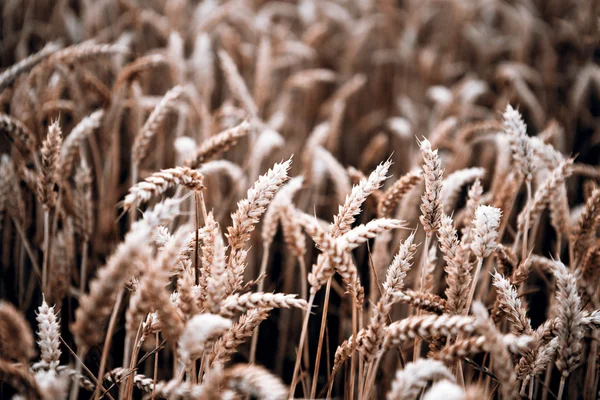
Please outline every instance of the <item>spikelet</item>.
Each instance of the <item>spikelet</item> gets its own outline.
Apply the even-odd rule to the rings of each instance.
[[[450,365],[467,357],[470,357],[479,353],[484,352],[490,347],[487,344],[485,336],[475,336],[468,339],[460,340],[457,341],[453,344],[446,347],[431,357],[438,360]]]
[[[440,195],[444,209],[444,212],[450,213],[456,204],[461,188],[468,183],[475,181],[479,182],[479,179],[482,179],[485,173],[485,169],[481,168],[467,168],[456,171],[449,175],[444,180]]]
[[[269,316],[270,308],[263,308],[261,309],[252,309],[248,311],[240,317],[238,322],[234,323],[232,327],[226,332],[222,336],[215,344],[212,351],[209,359],[212,366],[215,362],[223,364],[229,360],[238,347],[251,337],[256,327]]]
[[[437,250],[435,246],[430,246],[429,253],[426,262],[422,267],[420,271],[421,275],[420,290],[424,292],[434,292],[435,290],[434,285],[435,269],[437,265]]]
[[[471,244],[471,249],[474,255],[480,258],[486,258],[493,252],[497,245],[498,235],[498,230],[502,213],[500,209],[490,206],[479,206],[475,213],[475,217],[473,221],[474,228],[473,233],[473,240]]]
[[[278,190],[288,178],[287,172],[291,165],[291,159],[281,163],[277,163],[264,175],[262,175],[248,191],[247,198],[238,202],[238,207],[236,212],[231,216],[232,220],[232,226],[228,228],[228,239],[232,250],[237,250],[242,248],[245,242],[249,240],[251,234],[270,201],[272,200]]]
[[[367,330],[362,328],[357,334],[355,340],[354,336],[351,336],[341,344],[337,347],[334,357],[334,361],[332,374],[335,376],[336,373],[346,360],[352,357],[356,347],[360,349],[363,348],[363,342],[367,334]]]
[[[227,273],[226,266],[225,245],[216,224],[213,233],[213,242],[212,246],[213,250],[211,263],[205,265],[210,265],[210,271],[207,277],[207,286],[206,293],[205,308],[213,313],[218,311],[222,300],[227,296],[229,276]],[[204,254],[206,246],[211,244],[207,241],[205,246],[203,246],[203,267],[205,264]]]
[[[135,138],[132,150],[132,160],[134,163],[139,165],[143,159],[147,156],[151,140],[157,133],[162,123],[170,111],[173,110],[176,105],[176,101],[185,94],[184,88],[181,86],[175,86],[166,93],[154,109]]]
[[[454,376],[442,362],[436,360],[422,359],[407,364],[402,370],[398,370],[386,398],[389,400],[405,400],[417,398],[420,392],[428,386],[429,382],[433,381],[446,380],[452,382],[457,381]]]
[[[44,399],[44,395],[36,380],[34,375],[25,367],[18,364],[13,364],[4,359],[0,358],[0,381],[4,382],[13,387],[18,392],[26,395],[26,398],[35,399]]]
[[[265,400],[282,400],[288,397],[288,390],[280,379],[276,377],[262,367],[250,364],[245,365],[239,364],[225,371],[225,375],[226,387],[233,389],[241,394]]]
[[[56,369],[60,362],[60,357],[61,353],[60,346],[60,326],[57,320],[57,317],[54,311],[54,306],[50,308],[44,299],[42,304],[38,309],[38,313],[36,318],[38,325],[38,345],[41,351],[41,360],[52,369]]]
[[[510,332],[517,335],[525,334],[530,336],[533,332],[530,320],[526,315],[526,311],[521,301],[515,288],[511,285],[510,281],[497,272],[493,276],[493,284],[497,290],[497,301],[500,307],[505,314],[510,324]]]
[[[560,261],[556,261],[554,271],[557,286],[556,297],[558,305],[558,324],[556,328],[559,341],[559,347],[558,358],[556,362],[557,367],[563,376],[567,376],[581,364],[582,354],[583,349],[582,344],[584,333],[582,326],[582,322],[581,301],[577,289],[577,280]]]
[[[555,326],[559,322],[553,323],[551,319],[540,325],[533,333],[533,340],[535,347],[524,353],[515,368],[517,379],[522,380],[529,379],[530,375],[537,375],[541,373],[549,363],[554,361],[554,356],[558,350],[559,340],[554,334]]]
[[[113,86],[113,91],[116,93],[125,82],[133,80],[143,72],[151,68],[155,68],[162,65],[168,65],[168,60],[164,55],[158,54],[152,54],[140,57],[139,57],[122,68]]]
[[[368,222],[367,224],[362,224],[345,233],[338,240],[342,246],[349,250],[353,249],[385,232],[385,231],[402,228],[406,226],[404,222],[396,219],[380,218]]]
[[[74,227],[76,232],[83,240],[88,241],[92,235],[94,216],[93,211],[92,188],[92,177],[91,172],[84,159],[82,159],[82,163],[77,169],[74,179],[75,183],[75,187],[73,203],[75,212],[74,219]]]
[[[251,161],[248,170],[249,168],[248,174],[251,179],[256,179],[259,175],[261,165],[264,160],[284,147],[286,143],[284,138],[276,131],[259,122],[255,124],[260,128],[260,132],[253,141],[251,150],[248,156]]]
[[[108,259],[106,265],[99,269],[97,276],[90,284],[90,292],[80,298],[80,305],[75,314],[75,320],[71,328],[78,346],[94,346],[104,338],[104,326],[111,312],[119,291],[129,275],[136,259],[143,260],[150,259],[151,249],[148,244],[151,237],[152,229],[165,221],[171,219],[177,214],[179,202],[174,201],[167,201],[156,205],[153,210],[145,212],[143,220],[135,222],[122,242]]]
[[[411,263],[416,251],[417,247],[414,243],[415,232],[413,232],[401,245],[398,252],[395,256],[387,271],[386,279],[383,285],[382,301],[389,302],[394,295],[403,289],[406,276],[411,267]]]
[[[278,224],[285,209],[291,207],[291,210],[285,211],[288,215],[291,212],[295,213],[295,209],[291,206],[293,196],[301,189],[304,181],[302,176],[291,178],[277,193],[276,193],[265,213],[263,220],[261,232],[261,236],[264,246],[270,246],[277,231],[277,226]],[[289,215],[288,220],[291,218],[295,219],[294,215]]]
[[[243,294],[233,294],[224,299],[220,308],[220,314],[224,316],[231,316],[235,311],[244,312],[250,309],[294,308],[305,309],[307,305],[306,301],[302,299],[298,299],[296,295],[291,294],[275,293],[252,292]]]
[[[133,323],[129,322],[129,327],[136,329],[141,316],[152,310],[156,310],[157,316],[161,323],[161,330],[166,339],[173,345],[177,342],[184,328],[184,322],[177,309],[173,301],[170,299],[165,287],[169,282],[169,277],[172,264],[176,261],[178,255],[184,245],[188,232],[184,229],[179,229],[159,254],[140,282],[138,291],[136,292],[139,296],[137,301],[131,300],[129,309],[131,312]]]
[[[456,336],[460,334],[469,335],[473,334],[478,328],[474,318],[470,316],[465,316],[459,315],[451,316],[447,315],[441,315],[413,316],[390,324],[387,329],[384,345],[386,349],[399,346],[410,340],[414,339],[418,336],[424,338],[446,336]]]
[[[179,295],[177,301],[177,307],[186,320],[190,319],[195,315],[199,313],[199,309],[197,300],[193,292],[194,280],[193,270],[190,268],[185,268],[177,281],[177,292]]]
[[[23,362],[28,360],[35,355],[33,335],[29,326],[23,315],[10,303],[0,300],[0,359],[8,359]]]
[[[458,239],[456,230],[453,224],[452,218],[444,214],[441,219],[441,225],[438,233],[438,237],[446,265],[445,270],[447,274],[447,287],[445,292],[447,300],[447,306],[449,311],[454,314],[460,314],[463,310],[465,306],[471,280],[471,265],[468,259],[468,252],[461,245]]]
[[[369,176],[366,180],[363,180],[352,188],[351,193],[347,195],[346,200],[343,206],[339,206],[339,212],[334,218],[331,230],[332,237],[337,237],[349,231],[357,216],[361,211],[361,206],[369,195],[380,188],[391,165],[391,161],[388,160],[377,167]]]
[[[8,137],[24,155],[31,157],[36,153],[38,144],[37,139],[31,130],[19,120],[3,113],[0,113],[0,132],[6,133]]]
[[[19,224],[25,219],[26,213],[25,206],[21,194],[19,186],[19,182],[15,172],[15,168],[14,164],[9,156],[4,153],[0,158],[0,200],[2,200],[0,207],[4,207],[7,211]],[[12,192],[12,196],[8,194]]]
[[[381,346],[385,337],[386,321],[387,316],[391,310],[391,302],[384,303],[381,299],[373,308],[371,317],[367,328],[363,329],[364,337],[359,344],[358,349],[367,362],[371,362],[380,352]]]
[[[256,66],[254,80],[253,97],[258,110],[264,110],[264,105],[268,102],[272,89],[271,76],[273,56],[273,52],[271,40],[266,34],[261,39],[258,48],[256,60]]]
[[[479,179],[476,179],[472,186],[469,188],[466,206],[465,209],[465,216],[464,220],[467,221],[462,230],[462,243],[468,244],[472,238],[470,234],[471,232],[472,226],[470,223],[473,219],[475,215],[475,212],[479,205],[482,205],[482,201],[481,199],[483,192],[483,188]]]
[[[328,151],[320,146],[318,146],[312,150],[313,161],[313,175],[316,168],[314,165],[317,162],[325,167],[326,171],[334,185],[334,189],[339,202],[344,202],[346,197],[351,191],[350,183],[346,172],[344,168],[336,158]]]
[[[67,179],[71,174],[73,163],[80,146],[91,133],[91,132],[99,127],[104,114],[104,110],[97,110],[88,116],[84,117],[73,129],[64,141],[61,148],[59,166],[58,170],[62,179]]]
[[[430,389],[426,391],[423,397],[423,400],[466,400],[466,395],[465,390],[454,382],[447,380],[440,380],[432,385]]]
[[[336,240],[330,233],[326,233],[318,224],[314,218],[302,213],[298,213],[299,221],[304,227],[306,231],[313,239],[317,248],[321,250],[324,254],[319,255],[317,261],[308,277],[309,282],[311,285],[311,293],[316,293],[336,271],[340,274],[349,292],[355,296],[359,304],[361,304],[364,293],[359,281],[357,268],[343,244]]]
[[[38,64],[62,48],[60,44],[55,42],[49,42],[39,51],[14,64],[0,73],[0,92],[13,83],[19,75],[29,71]]]
[[[104,325],[108,319],[117,296],[120,285],[124,284],[125,280],[132,265],[133,260],[149,257],[150,249],[146,244],[150,233],[149,227],[144,224],[139,224],[126,235],[125,239],[117,248],[113,254],[108,260],[106,265],[99,270],[97,276],[90,282],[90,292],[80,299],[80,305],[76,312],[75,322],[71,327],[79,347],[85,345],[89,347],[96,345],[104,338]]]
[[[512,360],[508,350],[506,342],[489,317],[486,309],[481,303],[477,302],[472,305],[473,314],[482,328],[483,337],[485,341],[486,350],[490,352],[492,359],[493,372],[497,375],[499,379],[501,392],[504,399],[518,399],[518,383],[513,368]]]
[[[178,341],[178,353],[185,367],[186,371],[190,370],[193,362],[201,356],[203,351],[209,343],[215,340],[226,331],[231,328],[232,324],[230,320],[217,315],[205,313],[194,316],[194,317],[188,321]]]
[[[38,185],[36,193],[39,201],[47,211],[56,204],[57,194],[53,187],[59,181],[58,172],[58,163],[62,141],[62,132],[57,120],[49,126],[47,136],[42,145],[41,153],[42,157],[41,162],[43,166],[39,175]]]
[[[421,213],[420,221],[427,235],[432,235],[439,228],[441,221],[442,207],[441,196],[443,172],[437,150],[432,150],[430,142],[424,138],[419,144],[423,158],[423,172],[425,184],[425,194],[422,196]]]
[[[45,63],[40,65],[41,67],[45,64],[55,65],[62,62],[67,63],[81,62],[96,57],[105,55],[124,54],[130,52],[127,48],[118,44],[96,44],[85,42],[80,44],[67,47],[58,51],[51,55]]]
[[[44,400],[65,399],[69,385],[68,379],[66,376],[58,374],[55,370],[52,369],[48,370],[40,370],[35,373],[35,379],[42,393],[44,394],[42,398]]]
[[[527,180],[532,180],[535,169],[535,155],[527,133],[527,128],[519,112],[510,105],[507,105],[507,107],[503,114],[504,122],[504,126],[510,137],[511,146],[513,154],[513,161],[521,173],[525,176]]]
[[[239,139],[247,136],[253,128],[251,124],[247,121],[243,121],[238,125],[221,132],[211,137],[200,145],[193,156],[185,161],[185,165],[191,168],[199,168],[204,163],[210,160],[220,154],[226,151],[236,144]]]
[[[595,235],[597,229],[600,224],[600,188],[596,188],[588,199],[584,209],[578,220],[577,225],[575,229],[573,242],[575,255],[581,259],[583,258],[584,252],[587,248],[590,241]]]
[[[446,301],[440,297],[434,294],[425,292],[419,292],[411,290],[406,290],[396,293],[393,297],[393,301],[396,302],[407,303],[418,309],[430,312],[440,314],[447,312]]]
[[[226,288],[226,293],[231,294],[240,289],[241,289],[243,281],[244,275],[245,270],[247,266],[246,262],[248,254],[248,250],[244,249],[238,249],[230,252],[229,259],[229,264],[226,273],[227,277]]]
[[[252,98],[245,83],[238,70],[236,65],[227,52],[223,50],[219,50],[218,55],[225,77],[227,84],[233,95],[243,106],[246,111],[253,117],[257,117],[258,113],[257,107]]]
[[[302,226],[298,220],[296,211],[293,205],[287,204],[281,211],[280,219],[283,233],[284,241],[294,256],[298,258],[302,257],[306,251],[306,243],[305,236],[302,230]]]
[[[128,195],[125,196],[123,203],[123,209],[128,210],[134,206],[138,206],[148,201],[153,197],[159,196],[164,193],[169,189],[179,185],[194,191],[198,191],[204,189],[203,180],[203,175],[196,171],[186,167],[176,167],[156,172],[141,182],[137,183],[130,188]]]
[[[526,208],[519,214],[518,221],[518,228],[521,233],[526,225],[526,218],[529,217],[529,225],[538,218],[550,200],[550,197],[555,196],[559,187],[563,186],[565,181],[572,173],[573,159],[567,159],[554,169],[551,174],[536,192],[530,204],[527,204]]]

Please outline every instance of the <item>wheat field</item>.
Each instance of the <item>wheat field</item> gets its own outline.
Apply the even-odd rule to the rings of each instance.
[[[356,399],[360,400],[597,399],[600,395],[600,20],[599,0],[230,0],[0,0],[0,394],[1,399]]]

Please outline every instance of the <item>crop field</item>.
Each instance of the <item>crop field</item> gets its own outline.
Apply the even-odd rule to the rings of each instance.
[[[0,399],[183,399],[326,399],[361,400],[598,399],[600,389],[600,0],[1,0],[0,9]]]

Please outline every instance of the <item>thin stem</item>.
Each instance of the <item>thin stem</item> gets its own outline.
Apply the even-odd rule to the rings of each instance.
[[[560,258],[562,247],[562,233],[558,231],[556,231],[557,238],[556,240],[555,255],[555,259],[559,260]]]
[[[42,290],[46,295],[50,295],[47,293],[48,277],[49,250],[50,246],[50,213],[48,209],[44,209],[44,232],[43,253],[42,276]]]
[[[548,395],[550,382],[552,378],[553,363],[549,363],[548,368],[546,370],[546,375],[544,381],[544,387],[543,387],[541,399],[546,400]]]
[[[133,369],[137,363],[139,352],[144,341],[146,337],[142,332],[143,319],[139,324],[133,344],[133,352],[130,359],[129,364],[129,369]],[[129,399],[132,395],[133,391],[133,375],[129,375],[127,379],[125,387],[125,394],[123,398],[120,394],[119,398]],[[130,344],[131,340],[127,343]]]
[[[526,217],[523,235],[522,248],[521,260],[525,260],[527,256],[528,242],[529,221],[530,217],[531,210],[529,206],[531,203],[532,192],[531,185],[531,179],[526,180],[527,195],[526,214],[525,219]]]
[[[479,257],[478,258],[477,266],[476,268],[471,285],[465,308],[465,315],[468,315],[469,310],[474,297],[475,292],[477,285],[478,278],[480,273],[483,261],[483,258]]]
[[[98,375],[98,381],[102,382],[109,350],[111,345],[114,330],[116,325],[118,313],[123,299],[124,289],[121,289],[117,297],[110,319],[102,354],[100,364]],[[96,386],[94,396],[94,400],[98,400],[100,396],[100,388],[102,385],[101,383]]]
[[[40,268],[32,248],[23,229],[23,228],[17,220],[13,218],[13,222],[21,238],[22,243],[24,248],[28,255],[31,263],[38,277],[41,279],[42,275]]]
[[[349,399],[354,399],[354,390],[356,362],[356,341],[353,341],[352,352],[351,364],[350,377],[350,394]],[[357,297],[353,296],[352,311],[352,321],[353,337],[356,338],[357,336],[357,307],[356,298]]]
[[[137,183],[138,179],[139,171],[139,167],[137,163],[133,163],[131,170],[131,186],[133,186]],[[129,211],[129,226],[132,226],[135,221],[136,217],[137,207],[131,207]]]
[[[200,228],[199,213],[200,201],[199,192],[195,192],[195,216],[194,220],[195,226],[195,235],[194,258],[194,279],[196,286],[199,282],[199,278],[198,274],[199,266],[199,240],[198,231]]]
[[[367,376],[366,384],[363,391],[363,398],[368,398],[368,395],[374,383],[377,373],[378,368],[382,357],[384,353],[382,351],[376,358],[375,360],[371,362],[368,369]]]
[[[293,375],[292,380],[290,387],[290,391],[289,398],[293,399],[298,380],[298,377],[304,344],[306,337],[308,328],[308,324],[310,315],[310,311],[313,305],[316,293],[311,293],[308,303],[306,312],[304,320],[298,347]]]
[[[564,390],[567,376],[563,375],[561,375],[560,383],[557,398],[559,400],[561,400],[563,397]]]
[[[76,362],[75,373],[73,377],[73,380],[69,400],[77,400],[80,388],[79,381],[81,374],[83,365],[83,361],[82,361],[86,354],[87,350],[85,346],[81,346],[78,350],[76,358]]]
[[[82,296],[85,292],[86,287],[87,269],[88,258],[89,244],[88,240],[84,240],[82,247],[82,255],[80,275],[80,293]]]
[[[425,239],[425,243],[423,249],[423,253],[422,260],[420,264],[420,273],[421,277],[420,284],[420,290],[423,290],[425,279],[426,268],[427,268],[429,261],[429,248],[431,241],[431,235],[427,234]],[[414,341],[413,356],[413,361],[415,361],[419,358],[421,350],[421,339],[417,336]],[[421,311],[420,308],[417,312],[417,316],[421,316]]]
[[[157,381],[158,367],[158,361],[159,353],[158,349],[159,347],[159,334],[157,331],[155,334],[155,343],[156,341],[155,348],[154,370],[153,373],[153,384],[152,395],[151,399],[154,400],[155,398],[155,390]]]
[[[364,359],[357,353],[358,363],[358,378],[359,376],[358,385],[358,400],[362,399],[362,394],[364,390],[364,384],[366,383],[365,374],[366,373],[365,368]],[[359,317],[358,323],[358,327],[356,331],[358,333],[362,328],[362,324],[361,322],[363,313],[362,313],[360,308],[357,307],[357,313]]]
[[[330,277],[327,283],[324,302],[322,314],[321,325],[318,344],[314,369],[310,398],[315,398],[316,392],[316,388],[318,379],[318,375],[320,364],[323,341],[325,330],[327,318],[332,277]]]
[[[307,282],[307,276],[306,265],[303,257],[299,255],[298,260],[300,269],[300,273],[301,295],[304,300],[307,300],[308,293]]]
[[[254,330],[251,342],[251,346],[249,356],[249,363],[251,364],[255,362],[258,339],[259,330],[260,324]],[[266,272],[269,257],[269,253],[270,243],[264,243],[263,248],[263,255],[258,277],[262,277]],[[258,291],[263,292],[264,288],[264,284],[265,279],[261,279],[258,285]]]
[[[204,222],[206,223],[208,216],[205,200],[203,194],[204,193],[200,190],[201,191],[196,191],[195,194],[197,195],[198,199],[201,209]]]
[[[535,376],[532,376],[530,382],[528,397],[529,395],[529,399],[533,399],[534,390]]]

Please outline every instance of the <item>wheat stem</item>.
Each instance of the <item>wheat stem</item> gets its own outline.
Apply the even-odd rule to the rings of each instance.
[[[44,211],[44,232],[43,253],[42,276],[42,292],[49,296],[48,289],[48,268],[49,260],[50,238],[50,212],[47,208]]]
[[[350,389],[349,399],[354,399],[354,389],[355,383],[356,363],[356,342],[354,342],[352,348],[352,353],[350,373],[349,389]],[[358,330],[357,327],[357,308],[358,308],[356,300],[356,296],[352,296],[352,319],[351,323],[352,325],[353,337],[357,337]]]
[[[565,386],[567,376],[565,375],[561,375],[560,383],[558,392],[557,397],[558,400],[562,400]]]
[[[301,363],[303,349],[308,329],[308,324],[311,311],[314,301],[316,293],[311,293],[311,296],[309,298],[305,316],[300,337],[296,358],[293,375],[292,376],[292,382],[290,386],[289,398],[293,399],[298,380],[298,376],[300,369],[300,361]]]
[[[313,375],[311,393],[309,398],[315,398],[316,393],[316,389],[321,358],[322,348],[325,330],[326,324],[329,305],[329,298],[330,294],[332,277],[330,277],[327,282],[324,302],[322,314],[321,324],[318,344]]]
[[[79,398],[79,394],[80,386],[78,382],[80,377],[81,377],[81,373],[83,365],[83,359],[87,353],[86,345],[85,347],[84,345],[79,347],[76,357],[76,363],[74,379],[72,385],[69,400],[76,400]]]
[[[81,294],[85,293],[86,282],[87,274],[88,254],[89,250],[89,242],[85,238],[82,247],[82,254],[80,276],[80,292]]]
[[[477,285],[478,278],[482,267],[483,262],[483,258],[481,257],[477,257],[477,264],[473,277],[466,304],[464,312],[465,315],[468,315],[474,296]]]
[[[425,243],[423,249],[423,253],[420,264],[419,269],[419,273],[421,277],[420,282],[420,291],[423,290],[426,272],[426,268],[429,263],[429,248],[431,240],[432,233],[426,233]],[[414,341],[413,350],[413,362],[419,358],[421,351],[421,339],[417,336]],[[417,316],[421,316],[422,311],[419,308],[417,311]]]
[[[121,289],[118,294],[110,319],[106,335],[106,339],[103,348],[97,379],[100,384],[97,385],[94,394],[94,400],[98,400],[100,397],[100,389],[102,386],[101,382],[103,381],[104,374],[109,350],[111,346],[113,335],[114,330],[116,326],[118,314],[120,309],[124,294],[125,289]]]
[[[259,330],[260,326],[257,326],[254,330],[251,342],[249,357],[249,362],[250,364],[254,363],[255,359],[258,340]],[[269,253],[269,247],[270,247],[268,243],[264,243],[263,248],[263,255],[259,271],[258,277],[263,277],[266,273],[268,263]],[[264,291],[264,283],[265,279],[263,279],[259,282],[258,289],[259,293]]]

